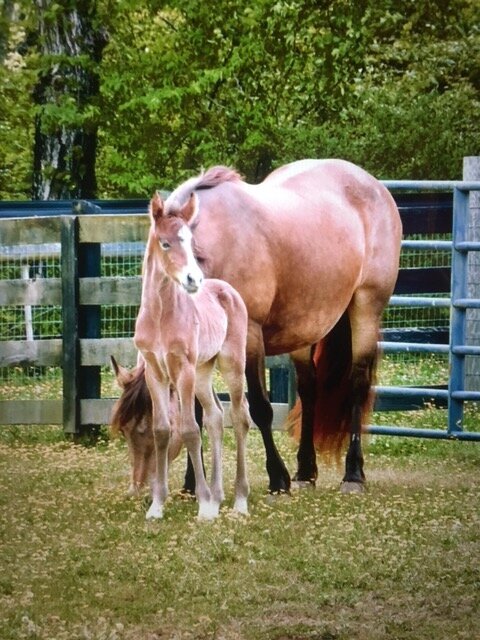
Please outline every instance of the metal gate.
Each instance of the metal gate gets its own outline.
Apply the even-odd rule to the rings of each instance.
[[[369,433],[381,435],[395,435],[432,438],[446,438],[462,440],[480,441],[480,432],[465,431],[463,427],[464,402],[480,402],[480,387],[475,390],[465,390],[465,356],[480,356],[480,346],[476,344],[467,344],[466,325],[468,309],[480,309],[480,299],[468,297],[467,284],[467,262],[469,252],[480,251],[480,242],[468,240],[468,226],[470,215],[469,196],[471,191],[480,191],[480,182],[412,181],[383,181],[391,191],[437,191],[453,190],[453,232],[451,241],[415,240],[403,241],[402,248],[414,248],[418,250],[447,249],[452,252],[451,287],[450,297],[440,298],[397,296],[391,296],[390,305],[415,306],[429,307],[433,306],[450,308],[451,312],[449,344],[426,344],[402,342],[380,342],[383,352],[438,353],[450,354],[450,371],[448,389],[436,389],[393,387],[377,387],[378,397],[399,396],[407,396],[420,399],[427,397],[446,401],[448,406],[448,423],[447,430],[374,425],[368,428]]]

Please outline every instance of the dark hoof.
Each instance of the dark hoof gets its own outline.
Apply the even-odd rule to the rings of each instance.
[[[340,486],[340,492],[343,494],[361,494],[365,492],[365,484],[362,482],[343,481]]]
[[[306,488],[311,487],[315,488],[316,484],[317,474],[316,468],[309,471],[311,472],[303,472],[299,470],[294,476],[292,482],[292,487],[299,488]]]
[[[290,492],[274,492],[270,491],[267,495],[266,497],[266,501],[268,504],[272,504],[290,497],[291,496]]]
[[[282,478],[274,482],[271,481],[269,485],[269,494],[282,494],[290,492],[291,482],[289,477],[288,479]]]
[[[315,489],[316,487],[316,482],[314,479],[308,480],[301,480],[294,478],[291,485],[292,490],[299,489]]]

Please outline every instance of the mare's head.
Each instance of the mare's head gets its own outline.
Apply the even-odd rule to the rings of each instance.
[[[173,201],[167,208],[159,193],[156,193],[151,200],[149,210],[151,221],[151,228],[150,233],[154,242],[158,244],[159,254],[163,269],[170,278],[179,284],[189,293],[194,293],[198,291],[203,281],[204,276],[194,256],[192,244],[193,240],[192,227],[196,214],[196,195],[192,193],[186,203],[182,206]]]
[[[111,361],[118,385],[122,391],[121,395],[114,408],[111,420],[111,435],[123,435],[127,443],[131,467],[131,477],[128,495],[138,495],[143,487],[151,478],[155,470],[155,454],[152,427],[152,404],[145,378],[145,370],[143,364],[133,369],[129,370],[117,363],[112,355]],[[178,454],[182,446],[178,423],[178,408],[175,394],[172,391],[170,406],[170,419],[172,434],[169,446],[169,460],[173,460]]]

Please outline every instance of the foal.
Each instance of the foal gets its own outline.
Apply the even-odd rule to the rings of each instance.
[[[247,310],[240,295],[227,283],[212,279],[203,281],[203,275],[193,255],[191,224],[195,216],[195,200],[192,196],[182,207],[172,204],[167,210],[158,193],[151,201],[149,209],[151,222],[143,266],[141,302],[133,341],[145,360],[145,375],[152,402],[152,425],[155,447],[156,469],[152,485],[152,503],[146,518],[162,518],[168,490],[168,450],[171,433],[169,414],[170,388],[174,389],[178,397],[180,434],[191,458],[195,474],[199,518],[211,519],[217,516],[224,496],[222,466],[223,411],[212,385],[213,368],[217,363],[229,390],[231,402],[231,416],[237,443],[237,460],[234,509],[247,514],[248,486],[245,455],[246,437],[251,422],[244,392],[244,377],[247,330]],[[204,423],[210,438],[212,459],[211,486],[207,484],[202,463],[200,430],[195,418],[194,405],[196,395],[204,411]]]

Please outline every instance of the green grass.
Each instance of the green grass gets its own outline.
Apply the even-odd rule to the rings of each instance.
[[[145,522],[147,499],[126,499],[128,463],[124,442],[103,440],[98,447],[86,448],[65,441],[59,428],[16,427],[14,431],[0,430],[0,498],[2,511],[0,549],[0,639],[9,640],[24,638],[43,640],[258,640],[416,640],[478,638],[480,528],[479,444],[372,437],[365,456],[369,490],[363,495],[342,496],[338,490],[342,470],[322,467],[317,488],[274,499],[266,494],[263,447],[257,430],[249,436],[249,469],[252,488],[249,517],[236,517],[231,510],[234,453],[231,430],[227,430],[225,456],[227,501],[217,522],[197,523],[195,502],[179,497],[183,471],[183,457],[172,466],[171,493],[163,522]],[[291,470],[295,469],[295,446],[285,434],[276,432],[276,441]]]

